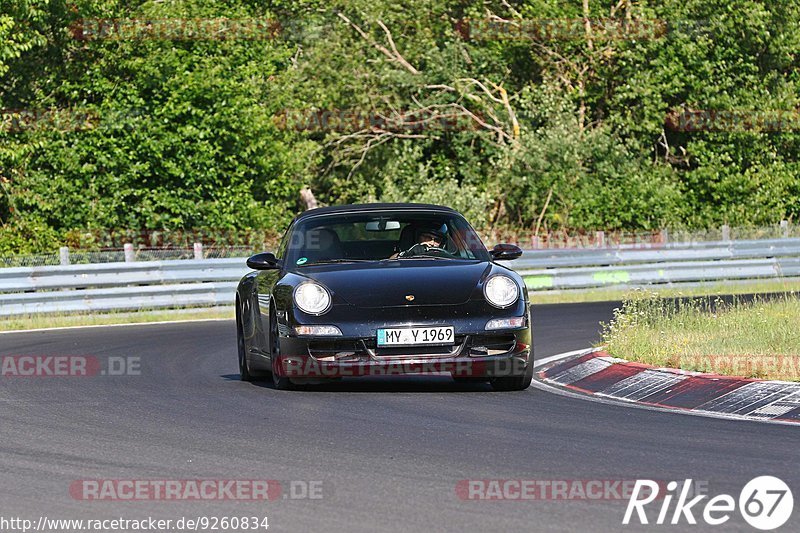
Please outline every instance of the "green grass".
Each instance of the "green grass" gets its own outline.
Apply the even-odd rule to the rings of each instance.
[[[800,292],[800,280],[777,281],[773,280],[763,281],[738,281],[734,283],[710,282],[712,283],[656,288],[650,288],[647,290],[664,298],[745,294],[782,293]],[[531,302],[537,304],[577,303],[603,301],[622,301],[630,292],[629,288],[599,288],[586,290],[567,290],[535,291],[531,289],[529,293]]]
[[[136,312],[120,312],[96,314],[69,314],[27,315],[11,318],[0,319],[0,331],[13,331],[48,328],[121,324],[213,319],[234,319],[233,307],[217,308],[190,309],[178,310],[147,310]]]
[[[757,378],[800,381],[800,298],[795,292],[769,299],[757,298],[749,302],[736,298],[727,303],[718,298],[696,298],[669,300],[648,291],[635,291],[624,299],[623,307],[616,310],[611,324],[604,324],[603,343],[610,355],[624,359],[660,366],[696,371]]]

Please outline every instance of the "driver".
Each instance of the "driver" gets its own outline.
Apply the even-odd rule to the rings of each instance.
[[[420,255],[424,255],[433,251],[448,254],[444,248],[447,238],[447,226],[443,224],[439,225],[423,226],[417,230],[417,243],[407,250],[392,255],[389,259],[411,257]]]
[[[427,248],[440,248],[444,245],[445,237],[442,233],[440,233],[436,230],[432,230],[424,230],[419,233],[418,241],[418,245],[421,245]]]

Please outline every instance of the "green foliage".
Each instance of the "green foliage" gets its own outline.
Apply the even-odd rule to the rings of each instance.
[[[793,110],[800,108],[800,6],[794,0],[671,0],[619,3],[615,0],[590,0],[590,19],[664,20],[669,31],[644,38],[604,39],[597,27],[589,40],[579,24],[571,38],[497,39],[463,35],[464,22],[486,19],[487,11],[511,23],[535,25],[537,19],[582,18],[581,3],[528,0],[508,3],[413,0],[400,4],[381,0],[224,1],[0,0],[0,168],[0,254],[52,249],[76,231],[103,228],[155,229],[280,230],[301,207],[297,193],[306,185],[326,204],[383,200],[446,203],[464,212],[475,226],[556,229],[642,229],[770,224],[800,216],[800,131],[675,131],[665,117],[682,109]],[[75,39],[76,29],[85,19],[187,19],[219,18],[279,20],[281,31],[275,38],[251,39]],[[420,111],[458,115],[457,126],[435,127],[442,121],[392,128],[299,128],[278,119],[289,110],[308,118],[313,111],[359,111],[368,117],[403,117]],[[33,110],[39,119],[15,128],[9,110]]]
[[[776,361],[774,357],[793,358],[800,339],[800,300],[793,292],[777,297],[733,298],[726,301],[719,297],[679,298],[664,298],[655,293],[636,290],[624,297],[623,306],[615,310],[613,322],[603,326],[603,343],[607,352],[613,356],[654,365],[704,372],[771,379],[800,381],[800,376],[795,361]]]

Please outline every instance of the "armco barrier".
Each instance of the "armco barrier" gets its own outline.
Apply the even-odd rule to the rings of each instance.
[[[0,316],[12,316],[25,314],[63,312],[84,312],[232,305],[234,292],[240,278],[249,271],[245,264],[245,258],[224,259],[182,260],[129,263],[105,263],[101,264],[12,268],[0,269]]]
[[[665,245],[658,248],[635,248],[566,250],[540,250],[526,251],[521,258],[510,263],[511,267],[524,277],[529,288],[534,290],[579,289],[613,286],[640,286],[656,284],[790,278],[800,276],[800,239],[775,239],[756,241],[731,241]]]
[[[0,268],[0,316],[61,312],[84,312],[231,305],[238,280],[248,271],[243,257],[222,259],[181,260],[12,268]],[[506,264],[520,273],[531,290],[582,289],[610,286],[624,287],[671,283],[773,279],[800,277],[800,239],[782,238],[773,240],[712,242],[689,244],[670,244],[659,247],[643,248],[527,250],[521,258]]]

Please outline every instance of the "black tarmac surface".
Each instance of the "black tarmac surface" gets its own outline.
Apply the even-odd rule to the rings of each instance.
[[[695,417],[585,401],[531,388],[524,392],[498,393],[483,385],[458,385],[445,376],[347,380],[307,391],[279,392],[267,385],[238,382],[234,323],[225,321],[0,334],[0,356],[51,355],[140,358],[141,375],[78,377],[0,377],[0,516],[7,518],[147,518],[269,516],[270,531],[632,531],[655,528],[621,525],[627,501],[464,501],[456,495],[457,482],[468,479],[601,480],[696,480],[713,495],[724,493],[737,497],[746,482],[759,475],[775,475],[786,481],[800,499],[800,428]],[[80,501],[69,495],[70,484],[80,479],[279,479],[287,490],[291,481],[322,481],[322,499],[279,499],[268,502],[213,501]],[[586,347],[599,339],[599,322],[611,320],[614,303],[534,306],[536,359]],[[661,526],[666,530],[751,530],[737,513],[724,527]],[[796,510],[787,530],[797,530],[800,518]],[[650,515],[654,520],[660,503],[655,503]],[[702,524],[702,507],[693,513]]]

